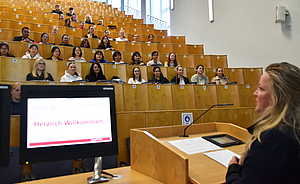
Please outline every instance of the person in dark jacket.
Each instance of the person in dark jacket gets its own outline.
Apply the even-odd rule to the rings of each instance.
[[[106,78],[104,74],[103,73],[101,65],[97,62],[95,62],[91,64],[90,73],[91,74],[89,74],[84,78],[87,79],[90,81],[88,82],[95,82],[99,80],[106,80]]]
[[[12,84],[11,89],[11,99],[12,97],[11,106],[11,115],[20,115],[20,110],[21,94],[21,83],[17,82],[17,83]]]
[[[45,60],[41,57],[37,59],[36,60],[34,64],[32,72],[27,75],[26,79],[27,81],[34,80],[39,80],[54,81],[52,76],[51,74],[47,72],[46,68],[46,64]]]
[[[177,71],[177,75],[172,78],[171,83],[178,84],[188,84],[190,83],[188,78],[183,76],[184,68],[181,66],[179,65],[176,67]]]
[[[0,44],[0,52],[1,56],[8,57],[15,57],[15,56],[7,52],[9,52],[9,45],[8,44],[3,42],[3,43]]]
[[[153,69],[153,77],[151,79],[150,78],[148,82],[151,83],[156,84],[160,84],[169,83],[168,79],[165,77],[163,75],[159,66],[155,66]]]

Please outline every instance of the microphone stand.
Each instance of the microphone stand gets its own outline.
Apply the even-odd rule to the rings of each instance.
[[[195,120],[187,126],[184,130],[184,134],[179,136],[180,137],[189,137],[189,135],[186,135],[186,129],[188,128],[195,122],[200,118],[214,107],[217,106],[225,106],[234,105],[231,103],[229,104],[217,104],[213,105],[202,114]]]

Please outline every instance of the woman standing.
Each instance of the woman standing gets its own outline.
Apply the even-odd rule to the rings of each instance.
[[[35,63],[34,64],[32,72],[27,75],[26,79],[27,81],[34,80],[41,80],[50,81],[54,81],[52,76],[51,74],[47,72],[46,65],[46,63],[44,59],[40,57],[41,58],[36,59]]]
[[[191,81],[192,83],[203,84],[208,84],[209,82],[208,77],[203,75],[204,71],[204,66],[202,65],[198,65],[196,68],[196,74],[195,74],[191,77]]]
[[[88,82],[95,82],[99,80],[106,80],[106,78],[104,74],[103,73],[102,68],[100,64],[96,62],[95,62],[91,64],[90,73],[91,74],[89,74],[84,78],[87,79],[90,81]]]
[[[239,183],[248,184],[281,184],[285,183],[290,184],[297,184],[300,180],[300,159],[299,155],[300,151],[300,84],[300,69],[294,65],[285,62],[281,63],[276,63],[269,65],[266,69],[259,82],[259,88],[253,93],[257,101],[255,111],[262,115],[254,126],[253,136],[245,146],[245,150],[240,159],[233,157],[229,164],[226,179],[226,183],[231,184]]]
[[[77,71],[76,64],[73,62],[71,62],[67,64],[68,68],[69,69],[65,71],[65,75],[62,76],[60,82],[71,82],[79,80],[83,80],[82,79],[79,73],[77,73]]]
[[[188,78],[184,76],[183,77],[184,68],[181,66],[179,65],[175,68],[177,68],[177,75],[172,78],[171,83],[183,85],[184,84],[188,84],[190,83]]]
[[[141,78],[141,72],[139,67],[134,67],[133,70],[133,75],[132,75],[133,77],[128,80],[128,84],[140,84],[146,82],[145,80]]]

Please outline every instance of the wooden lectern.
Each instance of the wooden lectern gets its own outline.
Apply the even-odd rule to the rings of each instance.
[[[131,141],[131,169],[135,170],[141,173],[151,177],[163,183],[176,183],[180,184],[193,183],[225,183],[225,176],[227,169],[226,167],[222,165],[201,153],[193,154],[189,155],[169,143],[168,141],[186,139],[211,135],[216,135],[225,133],[246,142],[251,138],[251,134],[248,133],[246,129],[240,127],[229,123],[219,123],[215,122],[213,123],[209,123],[195,124],[188,128],[186,134],[191,136],[184,138],[178,136],[183,134],[183,131],[186,126],[179,126],[157,127],[151,128],[131,129],[130,135]],[[245,144],[234,146],[225,148],[239,154],[243,152]]]

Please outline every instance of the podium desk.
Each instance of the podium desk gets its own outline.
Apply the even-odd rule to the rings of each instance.
[[[152,178],[133,170],[129,167],[120,167],[120,168],[105,170],[105,171],[114,175],[123,175],[123,178],[117,179],[111,179],[107,182],[103,182],[109,184],[114,184],[118,183],[118,184],[122,183],[127,184],[162,184],[162,183]],[[28,182],[30,184],[64,184],[68,183],[73,184],[87,184],[87,178],[93,176],[93,171],[88,173],[75,174],[71,175],[58,177],[51,178],[32,181]]]
[[[202,153],[198,153],[189,155],[169,143],[168,141],[179,140],[219,134],[227,134],[246,142],[251,138],[251,136],[246,129],[240,127],[229,123],[218,123],[209,123],[195,124],[189,127],[185,133],[190,137],[178,137],[183,134],[183,131],[186,126],[176,126],[148,128],[132,129],[130,133],[131,141],[131,168],[137,171],[164,183],[202,183],[200,184],[224,183],[227,170],[227,168],[214,160],[206,156]],[[245,144],[228,147],[224,148],[240,154],[244,151]]]

